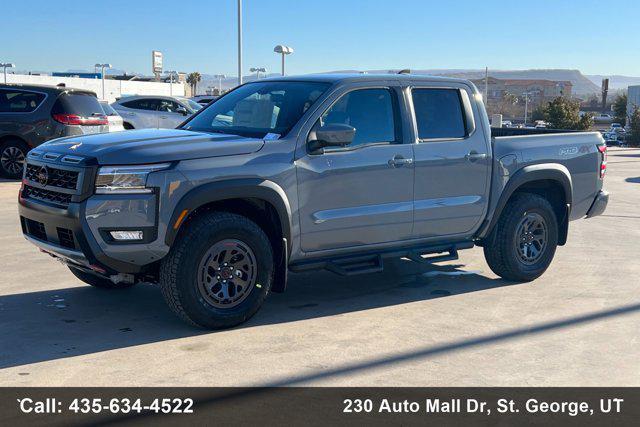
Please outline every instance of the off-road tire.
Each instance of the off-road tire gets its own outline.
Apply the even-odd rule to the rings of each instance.
[[[493,272],[504,279],[521,282],[528,282],[537,278],[545,272],[554,257],[558,240],[558,224],[556,215],[552,206],[544,197],[530,193],[521,193],[514,196],[505,207],[496,225],[489,238],[484,243],[484,255],[489,266]],[[522,220],[530,213],[537,214],[543,218],[547,229],[547,243],[538,260],[528,265],[519,258],[516,239],[518,240],[517,231]]]
[[[160,271],[160,285],[162,293],[168,305],[182,320],[193,325],[211,329],[224,329],[243,323],[253,316],[261,306],[269,293],[273,281],[274,265],[272,249],[269,239],[260,227],[244,216],[223,212],[212,212],[203,214],[184,224],[169,253],[161,262]],[[209,250],[218,243],[228,239],[234,239],[242,242],[248,246],[256,257],[256,279],[247,296],[238,305],[228,308],[215,307],[203,297],[198,287],[198,277],[200,265]]]
[[[106,278],[95,275],[73,267],[69,266],[70,271],[74,274],[77,278],[85,283],[97,288],[108,289],[126,289],[132,287],[135,283],[127,283],[121,282],[117,284]]]

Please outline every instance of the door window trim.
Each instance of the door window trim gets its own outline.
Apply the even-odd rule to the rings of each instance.
[[[368,86],[359,86],[350,88],[339,94],[335,100],[317,116],[306,135],[304,139],[305,148],[307,155],[318,155],[354,151],[363,148],[386,145],[399,145],[404,144],[404,138],[402,126],[402,117],[400,104],[402,95],[400,87],[379,84]],[[385,89],[389,91],[391,95],[393,114],[393,120],[395,141],[387,141],[373,142],[351,146],[331,148],[327,147],[320,153],[310,153],[308,147],[308,139],[316,124],[320,118],[345,96],[354,91],[367,90],[373,89]]]
[[[409,104],[411,117],[415,139],[415,143],[441,142],[444,141],[465,141],[471,138],[476,133],[477,129],[474,116],[473,107],[470,100],[471,98],[465,88],[452,86],[435,86],[429,85],[427,86],[416,84],[407,86],[408,92],[408,98],[407,100]],[[465,136],[463,137],[419,138],[417,118],[413,101],[413,89],[437,89],[454,90],[458,92],[458,94],[465,131]],[[468,122],[469,118],[474,121],[471,132],[468,131],[470,127]],[[462,90],[466,93],[468,102],[465,102],[462,95]]]

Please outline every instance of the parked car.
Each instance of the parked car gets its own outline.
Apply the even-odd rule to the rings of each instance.
[[[490,269],[505,279],[526,283],[542,275],[553,259],[557,246],[567,243],[569,221],[602,214],[609,200],[602,186],[606,170],[606,147],[598,132],[581,132],[494,137],[477,87],[465,80],[412,75],[322,75],[257,80],[234,89],[175,129],[134,131],[77,138],[64,138],[49,142],[29,153],[19,200],[19,213],[25,237],[43,251],[65,262],[80,280],[100,288],[124,288],[140,282],[157,282],[171,310],[189,323],[210,328],[226,328],[242,323],[255,314],[269,293],[285,291],[288,272],[324,269],[343,275],[380,272],[387,257],[404,257],[421,264],[457,259],[459,250],[481,245]],[[65,181],[41,179],[43,169],[51,176],[65,175]],[[78,161],[72,165],[64,163],[69,156]]]
[[[108,121],[108,131],[111,132],[121,131],[125,130],[123,126],[123,120],[121,116],[110,106],[108,102],[104,101],[100,101],[100,105],[102,109],[107,117]]]
[[[596,115],[593,117],[594,123],[611,123],[613,120],[613,116],[610,114],[605,113],[601,113]]]
[[[215,95],[198,95],[191,98],[190,99],[204,106],[208,105],[211,102],[219,98],[219,96]]]
[[[203,107],[196,102],[186,98],[165,96],[128,96],[120,99],[111,105],[123,119],[123,125],[125,129],[164,128],[174,128]]]
[[[66,136],[100,133],[108,130],[107,119],[97,100],[95,93],[87,91],[62,87],[30,85],[0,85],[0,176],[16,179],[22,176],[24,160],[28,151],[51,139]]]

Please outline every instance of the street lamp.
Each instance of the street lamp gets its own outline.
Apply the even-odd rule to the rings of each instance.
[[[282,72],[282,76],[286,75],[285,74],[285,55],[288,55],[293,53],[294,52],[293,48],[287,46],[281,45],[277,45],[274,49],[275,54],[276,53],[281,54],[282,59],[281,60]]]
[[[257,68],[252,67],[251,69],[250,67],[250,72],[255,72],[256,74],[256,79],[258,79],[260,78],[260,74],[261,72],[266,74],[267,69],[263,67]]]
[[[243,80],[242,73],[243,68],[242,61],[242,0],[237,0],[237,9],[238,31],[238,85],[242,85]]]
[[[4,82],[6,85],[7,81],[7,73],[6,69],[9,68],[14,68],[16,64],[12,63],[0,63],[0,67],[2,67],[4,71]]]
[[[525,100],[525,104],[524,123],[525,128],[527,124],[528,107],[528,104],[530,99],[529,97],[534,93],[529,91],[530,92],[523,92],[523,95]]]
[[[101,69],[102,87],[102,99],[105,100],[105,69],[110,68],[108,69],[112,68],[112,65],[108,63],[100,64],[96,63],[94,67],[99,68]]]
[[[178,73],[177,71],[165,71],[169,74],[170,82],[170,96],[173,96],[172,90],[173,82],[173,76],[176,75],[177,77]]]
[[[222,90],[221,83],[222,79],[226,79],[227,77],[226,75],[222,74],[218,74],[214,75],[214,78],[217,78],[219,81],[219,93],[217,94],[221,95],[222,94]]]

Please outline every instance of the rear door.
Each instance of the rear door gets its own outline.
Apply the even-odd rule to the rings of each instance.
[[[315,120],[312,128],[331,123],[344,123],[356,128],[355,138],[349,146],[342,148],[326,148],[322,154],[310,154],[306,148],[308,132],[302,132],[298,145],[300,154],[296,164],[297,171],[301,236],[301,246],[304,251],[309,252],[351,247],[358,247],[410,238],[412,225],[413,183],[413,152],[411,144],[406,144],[403,137],[398,87],[384,85],[371,87],[359,86],[343,89],[329,97],[320,109],[322,115]]]
[[[407,90],[415,118],[414,130],[417,142],[414,146],[415,154],[414,238],[438,238],[446,236],[471,234],[479,225],[485,215],[490,181],[490,161],[489,142],[483,131],[480,115],[476,105],[471,102],[473,95],[467,86],[454,87],[425,87],[415,86]]]
[[[119,104],[126,108],[121,113],[123,120],[131,123],[136,129],[147,128],[159,128],[160,124],[160,112],[157,111],[159,106],[159,99],[153,98],[140,98],[122,102]]]

